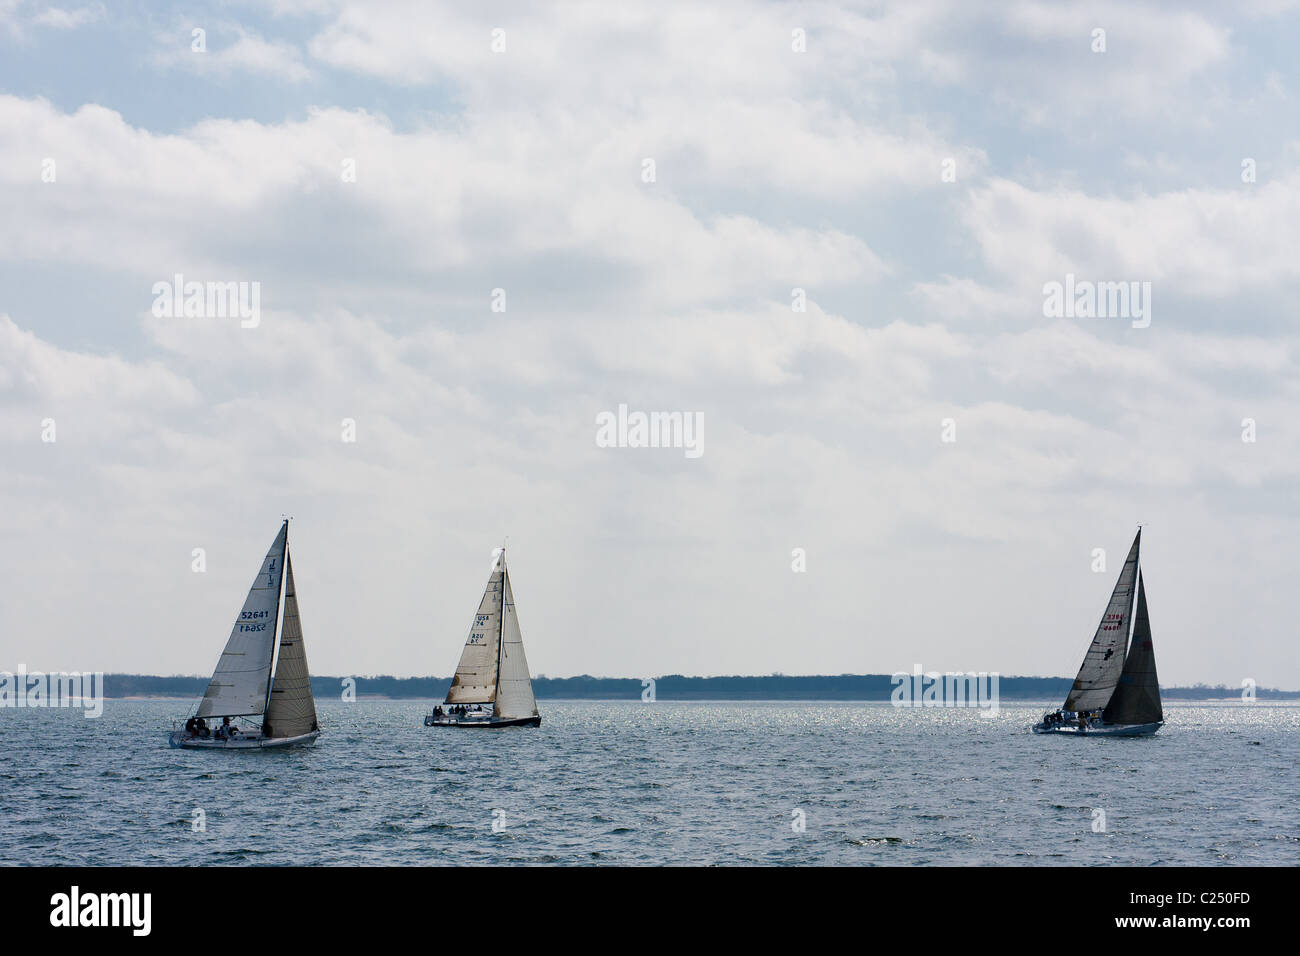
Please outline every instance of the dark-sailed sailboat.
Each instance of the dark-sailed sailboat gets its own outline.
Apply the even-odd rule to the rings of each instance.
[[[1104,615],[1062,709],[1046,715],[1032,730],[1038,734],[1052,733],[1091,736],[1142,736],[1156,733],[1164,723],[1145,590],[1139,562],[1141,530],[1140,526]],[[1129,628],[1131,617],[1133,626],[1130,641]],[[1136,595],[1136,615],[1132,614]]]
[[[288,523],[286,519],[267,553],[242,608],[201,702],[182,730],[173,730],[168,741],[173,748],[242,750],[275,748],[314,743],[319,733],[287,540]],[[261,726],[241,726],[230,721],[262,716]],[[280,616],[282,583],[284,592],[282,620]],[[220,719],[222,724],[209,727],[208,722]],[[277,632],[279,654],[275,656]]]
[[[493,563],[492,570],[445,701],[424,717],[425,727],[494,728],[517,726],[540,726],[541,721],[534,695],[503,547]]]

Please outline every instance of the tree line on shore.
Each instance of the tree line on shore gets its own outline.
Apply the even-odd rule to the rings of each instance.
[[[801,676],[781,675],[697,677],[667,674],[650,679],[582,676],[562,678],[537,676],[532,681],[537,698],[566,699],[597,699],[718,700],[888,701],[896,684],[890,674]],[[313,694],[322,699],[339,698],[351,686],[357,697],[371,697],[440,700],[445,697],[451,680],[447,677],[398,677],[383,675],[350,678],[325,676],[312,677]],[[125,674],[105,674],[104,697],[197,697],[205,693],[208,677]],[[1073,683],[1069,678],[1000,676],[998,694],[1002,700],[1053,700],[1064,697]],[[1190,687],[1161,687],[1161,694],[1168,699],[1241,699],[1241,689],[1200,684]],[[1259,699],[1300,699],[1300,693],[1258,688],[1255,693]]]

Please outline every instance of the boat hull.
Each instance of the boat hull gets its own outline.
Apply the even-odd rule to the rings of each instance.
[[[423,722],[426,727],[448,727],[460,729],[498,729],[507,727],[524,726],[539,727],[541,722],[540,715],[520,718],[498,718],[476,719],[472,718],[463,720],[454,715],[435,717],[427,714]]]
[[[183,731],[172,731],[169,736],[169,745],[176,749],[233,750],[252,750],[279,749],[297,746],[312,746],[321,733],[317,730],[306,734],[289,737],[263,738],[259,735],[241,735],[233,739],[221,740],[213,738],[201,738],[189,736]]]
[[[1076,725],[1067,725],[1057,724],[1048,726],[1041,723],[1034,726],[1032,731],[1036,734],[1054,734],[1087,737],[1129,737],[1154,735],[1163,725],[1163,721],[1138,724],[1102,725],[1081,728]]]

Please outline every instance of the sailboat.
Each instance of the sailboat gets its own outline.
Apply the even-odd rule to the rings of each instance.
[[[1093,736],[1142,736],[1156,733],[1164,723],[1144,584],[1139,561],[1141,530],[1140,526],[1105,612],[1062,709],[1046,715],[1033,729],[1036,734],[1054,733]],[[1129,637],[1130,617],[1133,625],[1131,641]],[[1132,614],[1136,595],[1136,615]]]
[[[285,520],[270,548],[253,583],[201,702],[182,730],[173,730],[168,741],[173,748],[242,750],[275,748],[314,743],[319,733],[287,540],[289,521]],[[261,716],[261,727],[234,724],[230,721]],[[280,616],[282,584],[284,593],[282,621]]]
[[[424,717],[425,727],[496,728],[515,726],[540,726],[541,720],[534,696],[503,547],[494,560],[490,576],[445,701]]]

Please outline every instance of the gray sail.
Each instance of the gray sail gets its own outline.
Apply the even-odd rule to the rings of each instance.
[[[1118,685],[1102,716],[1106,724],[1140,724],[1163,721],[1163,715],[1144,586],[1139,573],[1137,606],[1132,639]]]
[[[492,571],[446,698],[447,704],[494,703],[497,684],[497,671],[501,633],[504,571],[499,564]]]
[[[262,729],[265,737],[295,737],[317,729],[317,718],[305,649],[292,568],[291,559],[286,551],[284,612],[280,638],[278,658]]]
[[[510,719],[537,716],[538,712],[525,653],[515,603],[503,553],[502,562],[504,585],[503,622],[498,673],[498,690],[495,701],[494,716]]]
[[[245,716],[262,714],[265,708],[273,654],[288,528],[286,520],[273,542],[253,583],[197,711],[199,717]]]
[[[1090,711],[1102,709],[1109,703],[1123,669],[1138,568],[1141,530],[1139,529],[1123,567],[1105,612],[1064,705],[1066,711]]]

